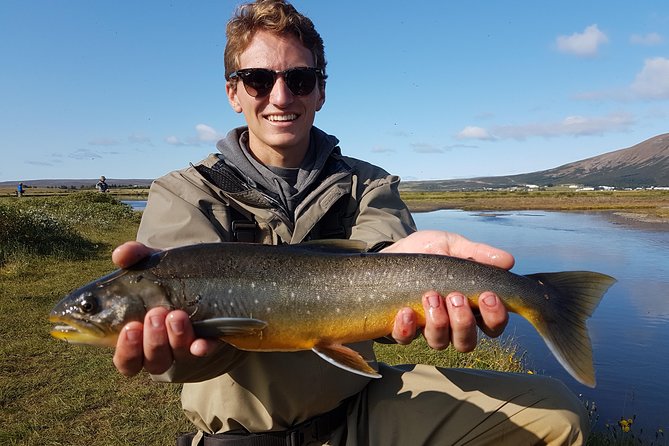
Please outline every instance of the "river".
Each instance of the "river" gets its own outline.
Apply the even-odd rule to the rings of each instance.
[[[522,318],[512,314],[506,332],[512,335],[525,355],[527,367],[535,372],[557,377],[586,401],[595,403],[598,420],[595,429],[604,430],[607,423],[615,425],[620,418],[635,418],[634,431],[642,430],[647,434],[662,429],[669,433],[669,377],[664,375],[669,371],[669,231],[640,229],[614,223],[605,213],[571,213],[532,211],[520,212],[471,212],[445,210],[413,214],[419,229],[440,229],[460,233],[473,240],[485,242],[507,250],[516,256],[516,264],[512,271],[519,274],[569,270],[591,270],[611,275],[618,280],[605,296],[588,324],[593,347],[597,386],[593,389],[578,383],[559,365],[534,329]],[[127,202],[137,210],[142,210],[146,202]]]
[[[599,419],[595,429],[604,429],[607,423],[616,423],[621,417],[628,418],[635,416],[635,429],[642,427],[644,432],[653,433],[662,428],[666,433],[669,428],[669,379],[665,375],[669,370],[669,231],[635,229],[613,223],[604,213],[508,212],[485,213],[446,210],[414,215],[419,229],[442,229],[462,234],[474,240],[485,242],[507,250],[516,256],[516,264],[512,271],[520,274],[567,270],[591,270],[608,274],[619,280],[605,296],[588,324],[593,347],[598,386],[591,389],[576,382],[559,365],[536,332],[525,320],[513,314],[506,332],[513,334],[522,351],[526,351],[527,366],[532,370],[559,378],[586,401],[595,402]]]

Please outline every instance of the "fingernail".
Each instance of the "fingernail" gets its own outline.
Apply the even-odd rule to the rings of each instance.
[[[162,317],[158,316],[154,316],[150,317],[150,319],[151,327],[157,329],[162,328],[163,324],[163,322]]]
[[[491,307],[496,306],[497,304],[497,296],[494,294],[487,293],[482,299],[485,305]]]
[[[184,322],[181,320],[170,320],[169,323],[170,328],[172,332],[179,335],[184,333]]]
[[[413,322],[412,319],[412,312],[410,311],[405,310],[402,314],[402,320],[404,324],[410,324]]]
[[[439,295],[435,294],[429,294],[428,297],[428,302],[430,307],[433,308],[437,308],[439,307],[441,303],[441,299]]]
[[[125,330],[126,336],[126,338],[129,342],[134,344],[139,342],[141,339],[141,331],[136,329],[127,329]]]
[[[460,294],[454,294],[450,296],[450,298],[451,304],[455,307],[460,307],[464,305],[464,296]]]

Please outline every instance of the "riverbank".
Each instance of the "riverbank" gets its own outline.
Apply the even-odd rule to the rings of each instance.
[[[573,212],[584,211],[605,213],[610,220],[617,224],[629,225],[641,229],[669,230],[669,191],[641,190],[637,191],[585,191],[581,192],[571,191],[493,191],[449,192],[402,192],[402,197],[412,212],[427,212],[446,209],[456,209],[468,211],[504,211],[535,210]]]
[[[125,379],[112,367],[111,350],[69,345],[48,336],[51,326],[46,317],[54,304],[73,288],[109,272],[115,268],[110,259],[111,250],[124,241],[134,238],[140,216],[111,198],[110,194],[89,193],[49,198],[0,198],[0,305],[4,310],[0,315],[0,333],[6,341],[0,347],[0,394],[3,407],[1,417],[7,423],[0,423],[0,444],[40,445],[45,444],[89,444],[102,437],[108,445],[127,445],[130,438],[136,444],[171,444],[176,433],[192,429],[180,410],[179,385],[156,384],[145,373],[133,379]],[[524,352],[516,350],[513,340],[502,339],[501,344],[486,339],[476,353],[453,356],[454,351],[438,352],[429,349],[421,339],[407,347],[377,345],[377,355],[388,363],[423,362],[448,367],[471,367],[518,371],[523,370]],[[607,433],[600,425],[588,442],[593,445],[615,444],[609,440],[623,434],[615,424]],[[436,201],[432,196],[432,204],[449,208],[453,202]],[[491,200],[479,210],[491,210]]]
[[[600,212],[605,213],[612,222],[640,229],[669,230],[669,191],[658,190],[607,191],[538,190],[530,191],[490,190],[486,191],[432,192],[400,191],[402,197],[412,212],[429,212],[437,210],[454,209],[469,211],[503,211],[536,210],[572,212],[577,211]],[[117,188],[110,190],[109,194],[120,200],[146,200],[148,196],[148,189],[140,188]],[[75,189],[28,188],[23,198],[68,196],[79,191]],[[15,198],[15,190],[7,188],[0,188],[0,200]]]

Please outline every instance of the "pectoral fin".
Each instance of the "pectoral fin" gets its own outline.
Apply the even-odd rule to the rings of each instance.
[[[214,318],[193,322],[193,326],[195,333],[198,337],[205,337],[216,338],[224,336],[234,336],[255,335],[267,326],[267,322],[261,320],[249,318]]]
[[[348,347],[338,344],[321,343],[312,348],[313,351],[326,361],[338,367],[353,373],[372,378],[380,378],[381,375],[369,365],[359,353]]]

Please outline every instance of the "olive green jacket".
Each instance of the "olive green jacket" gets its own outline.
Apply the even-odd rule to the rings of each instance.
[[[415,225],[398,192],[399,178],[371,164],[343,156],[335,149],[328,160],[330,167],[295,210],[292,221],[276,209],[255,208],[202,176],[195,167],[212,167],[221,161],[221,155],[211,155],[196,166],[173,172],[157,180],[152,184],[148,201],[136,239],[151,247],[162,249],[190,244],[234,240],[232,221],[241,215],[256,221],[259,241],[270,244],[293,243],[329,236],[333,227],[344,226],[344,233],[340,237],[364,241],[371,248],[383,243],[391,243],[415,231]],[[175,363],[168,372],[153,378],[160,381],[183,382],[182,402],[185,413],[200,430],[212,433],[244,428],[254,432],[284,429],[332,409],[345,399],[359,392],[366,386],[368,379],[334,367],[310,351],[282,353],[240,351],[225,343],[215,355],[185,363]],[[371,340],[354,346],[365,358],[374,359]]]

